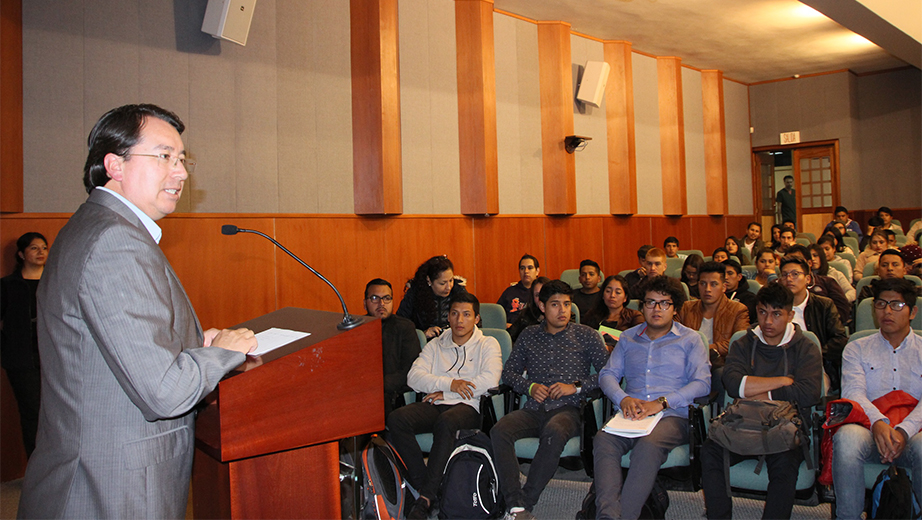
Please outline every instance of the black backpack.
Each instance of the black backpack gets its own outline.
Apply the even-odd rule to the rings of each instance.
[[[918,498],[914,495],[910,479],[904,469],[892,465],[880,473],[872,490],[868,519],[917,519],[922,515]]]
[[[652,489],[650,494],[642,507],[638,520],[660,520],[664,519],[669,506],[669,500],[667,488],[661,479],[657,478]],[[596,494],[593,481],[588,492],[581,505],[582,509],[577,512],[575,516],[576,520],[594,520],[596,517],[596,503],[595,505]]]
[[[375,433],[363,450],[361,457],[363,502],[361,518],[367,520],[405,519],[405,510],[409,497],[416,497],[417,493],[406,481],[407,468],[392,445]]]
[[[502,498],[499,491],[499,482],[492,455],[492,444],[488,436],[479,430],[459,430],[456,434],[456,443],[444,469],[439,492],[439,519],[486,519],[500,517],[504,511]]]

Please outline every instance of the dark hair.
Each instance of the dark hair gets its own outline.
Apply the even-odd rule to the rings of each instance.
[[[369,290],[372,286],[386,286],[393,291],[391,283],[381,278],[375,278],[368,282],[365,287],[364,297],[367,298]]]
[[[667,244],[673,243],[677,245],[678,247],[679,243],[679,242],[677,238],[673,236],[669,236],[664,240],[664,244],[663,247],[665,248]]]
[[[792,236],[796,238],[796,231],[794,228],[788,227],[783,227],[780,232],[779,236],[789,232],[793,235]]]
[[[742,273],[742,267],[740,263],[735,260],[731,258],[722,262],[723,265],[727,268],[733,268],[737,275]]]
[[[27,247],[36,239],[41,239],[47,246],[48,242],[46,238],[41,233],[35,232],[27,232],[19,237],[16,242],[15,267],[13,272],[20,272],[24,266],[24,259],[20,257],[20,253],[24,253]]]
[[[526,303],[524,308],[517,319],[530,319],[531,322],[536,323],[543,314],[538,306],[534,303],[535,299],[535,290],[538,285],[542,286],[552,281],[547,277],[543,276],[539,276],[532,282],[532,286],[529,290],[529,299]]]
[[[725,278],[726,272],[726,266],[721,262],[711,261],[703,263],[701,267],[698,272],[699,278],[702,274],[709,273],[719,273],[721,276],[721,278]]]
[[[881,231],[886,235],[888,241],[889,243],[890,237],[895,237],[896,233],[890,229],[885,229]]]
[[[519,265],[525,260],[528,259],[532,260],[535,268],[539,268],[540,267],[539,262],[537,258],[529,254],[525,254],[520,258]]]
[[[789,218],[785,218],[782,222],[782,228],[787,227],[791,227],[792,229],[796,229],[796,222],[793,220]]]
[[[812,261],[812,252],[816,252],[820,260],[820,264],[819,268],[813,269],[816,273],[827,277],[829,270],[829,266],[826,257],[825,252],[822,248],[819,243],[815,244],[811,244],[807,249],[811,253],[810,258]]]
[[[870,244],[874,236],[878,236],[882,238],[885,242],[889,242],[889,239],[887,235],[884,231],[885,230],[876,229],[869,235],[868,240],[868,242],[866,243]]]
[[[731,255],[729,251],[724,247],[717,247],[712,253],[712,259],[718,252],[722,252],[726,253],[728,259]]]
[[[902,253],[898,250],[893,248],[889,248],[882,252],[881,252],[878,258],[878,266],[882,259],[885,255],[889,255],[898,257],[905,266],[907,264],[903,258]]]
[[[835,207],[834,211],[834,215],[840,212],[845,212],[847,215],[848,211],[846,207],[845,209],[845,207],[840,205],[840,206]]]
[[[798,253],[804,257],[804,259],[808,259],[810,255],[809,251],[807,247],[801,244],[795,243],[789,247],[785,253],[788,255],[793,254],[798,254]]]
[[[782,229],[782,226],[778,224],[774,224],[771,228],[771,233],[770,238],[771,242],[770,244],[772,249],[777,249],[781,242],[775,241],[774,236],[774,230],[778,228],[780,238],[780,233]]]
[[[726,242],[731,242],[735,244],[739,253],[739,250],[743,249],[740,239],[732,235],[727,237],[725,241],[725,246],[724,246],[726,249]]]
[[[758,226],[761,233],[762,228],[762,224],[756,221],[751,221],[753,222],[748,223],[746,227],[747,231],[748,229],[748,228],[754,225]]]
[[[872,294],[874,299],[878,299],[881,293],[887,291],[894,291],[901,295],[911,311],[915,306],[917,297],[916,284],[910,280],[903,278],[891,278],[887,279],[880,279],[871,281]]]
[[[877,211],[877,216],[878,216],[882,213],[886,213],[892,217],[893,213],[893,212],[890,207],[882,206]]]
[[[625,295],[625,300],[622,306],[626,307],[630,301],[630,295],[628,285],[625,278],[619,274],[607,276],[602,284],[601,289],[603,293],[611,283],[616,282],[620,283]],[[587,316],[590,315],[602,321],[606,320],[609,314],[609,310],[604,301],[604,293],[603,297],[599,298],[593,308],[587,312]]]
[[[823,237],[827,236],[831,237],[834,241],[833,246],[837,252],[843,252],[846,246],[842,234],[836,227],[830,226],[824,231],[824,235],[818,239],[817,243],[823,243]]]
[[[868,225],[874,227],[878,227],[883,225],[883,221],[880,217],[875,215],[868,220]]]
[[[185,127],[179,117],[174,113],[152,104],[140,104],[138,105],[126,105],[110,110],[99,119],[88,136],[88,153],[84,169],[84,184],[88,194],[96,187],[103,186],[110,180],[104,162],[106,155],[111,153],[123,157],[140,141],[140,135],[147,118],[154,117],[170,123],[181,135]]]
[[[580,271],[583,267],[590,266],[595,268],[597,273],[601,272],[601,270],[598,263],[590,259],[586,259],[580,262]]]
[[[405,298],[410,298],[424,322],[429,323],[436,321],[437,308],[435,296],[430,286],[431,280],[435,280],[441,273],[449,269],[453,270],[453,264],[445,255],[433,256],[421,264],[417,269],[407,288]]]
[[[655,246],[649,245],[642,245],[637,251],[637,255],[639,260],[644,260],[647,252]]]
[[[463,291],[451,296],[451,299],[449,305],[449,309],[456,304],[461,303],[469,303],[472,305],[475,315],[476,316],[480,315],[480,302],[476,296],[466,291]]]
[[[656,292],[668,295],[672,300],[675,311],[675,315],[679,313],[686,300],[686,295],[685,290],[679,281],[666,275],[658,275],[650,279],[645,286],[645,292],[642,299],[646,299],[646,295],[651,292]]]
[[[756,264],[761,257],[765,254],[770,254],[774,257],[775,255],[774,251],[768,247],[763,247],[757,251],[753,258],[753,263]]]
[[[756,295],[755,301],[755,305],[761,304],[765,306],[777,309],[782,309],[791,310],[793,307],[794,296],[791,290],[783,284],[776,280],[762,287]]]
[[[812,271],[804,258],[794,255],[785,255],[781,260],[779,268],[779,280],[780,278],[780,270],[785,266],[791,264],[795,264],[799,266],[803,269],[804,273],[810,275]]]
[[[557,294],[561,294],[569,296],[572,296],[573,290],[570,285],[560,280],[551,280],[543,285],[539,295],[539,299],[542,303],[546,303],[551,297]]]
[[[683,283],[688,283],[685,273],[686,268],[693,267],[700,273],[701,267],[704,263],[704,259],[700,255],[696,254],[691,254],[686,258],[682,268],[680,278]]]
[[[787,175],[783,177],[783,180],[791,179],[793,181],[794,179],[792,175]]]

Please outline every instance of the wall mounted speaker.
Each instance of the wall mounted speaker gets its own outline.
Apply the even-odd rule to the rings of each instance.
[[[245,47],[251,23],[256,0],[209,0],[207,6],[201,30],[217,38],[227,40]]]
[[[588,61],[585,66],[578,90],[577,95],[578,100],[596,107],[599,107],[602,101],[610,72],[610,64],[600,61]]]

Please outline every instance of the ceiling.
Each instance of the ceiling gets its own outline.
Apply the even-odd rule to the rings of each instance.
[[[571,30],[604,40],[622,40],[631,42],[634,50],[658,56],[678,56],[682,63],[700,69],[719,69],[728,78],[748,83],[847,69],[858,74],[922,64],[922,44],[886,21],[887,12],[880,16],[856,0],[759,0],[494,0],[494,8],[535,20],[561,20],[571,24]],[[911,11],[919,6],[918,0],[888,0],[906,2]]]

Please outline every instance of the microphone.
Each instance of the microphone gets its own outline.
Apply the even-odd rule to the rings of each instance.
[[[343,321],[337,325],[337,329],[342,330],[349,330],[361,324],[364,319],[352,315],[348,312],[346,304],[340,293],[334,285],[326,278],[282,245],[271,237],[259,231],[240,228],[234,225],[222,225],[221,233],[225,235],[234,235],[238,233],[252,233],[264,237],[318,277],[333,289],[339,299],[343,309]]]

